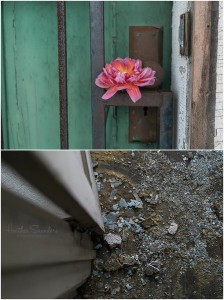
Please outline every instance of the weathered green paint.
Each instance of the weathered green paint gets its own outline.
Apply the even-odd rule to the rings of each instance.
[[[6,85],[5,78],[5,59],[4,61],[5,53],[4,36],[4,32],[2,29],[1,40],[1,61],[2,65],[1,72],[1,127],[1,147],[4,148],[8,148],[9,143],[8,138],[9,134],[8,133],[8,126],[5,125],[9,122],[7,122],[7,102],[3,100],[7,99],[6,98],[6,88],[5,83]],[[3,27],[3,17],[1,20],[1,27]],[[3,141],[3,137],[4,135],[4,139]]]
[[[171,28],[172,6],[172,2],[164,1],[110,1],[104,3],[105,21],[105,59],[107,63],[116,58],[121,57],[123,58],[129,55],[129,26],[154,26],[159,28],[163,28],[163,60],[164,76],[163,89],[170,89],[171,75]],[[129,109],[126,107],[119,107],[116,109],[117,113],[117,117],[112,113],[113,108],[110,108],[107,121],[107,135],[106,142],[107,148],[118,149],[135,149],[158,148],[156,143],[145,144],[137,142],[133,143],[129,143],[128,138],[129,116]]]
[[[90,65],[90,33],[89,10],[89,2],[84,2],[77,1],[73,2],[67,2],[66,5],[67,38],[67,51],[68,73],[68,96],[69,140],[69,147],[72,149],[87,149],[92,148],[92,127],[91,104],[91,90],[90,86],[91,82]]]
[[[58,70],[57,31],[57,7],[56,2],[32,2],[3,2],[2,19],[2,114],[3,132],[5,148],[16,149],[60,149],[59,119]],[[68,83],[69,145],[71,149],[81,149],[92,148],[92,127],[90,83],[90,38],[89,15],[89,2],[74,1],[66,3],[67,39]],[[164,26],[164,63],[165,75],[164,88],[169,89],[170,85],[171,29],[171,2],[137,2],[116,1],[112,2],[105,2],[105,59],[106,63],[119,56],[123,57],[128,56],[128,29],[130,25],[150,25],[158,27]],[[107,121],[107,148],[154,148],[155,144],[128,143],[128,108],[117,108],[113,107],[109,109]]]
[[[14,149],[23,149],[42,148],[46,149],[59,148],[59,114],[58,91],[57,37],[57,14],[55,2],[3,2],[3,25],[5,53],[5,69],[6,99],[2,99],[7,103],[7,111],[8,123],[3,125],[8,126],[8,143],[7,148]]]

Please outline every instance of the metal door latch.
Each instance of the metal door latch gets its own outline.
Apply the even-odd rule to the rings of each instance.
[[[191,31],[191,18],[190,12],[183,13],[185,14],[180,15],[179,35],[180,54],[186,56],[190,56],[190,49]]]

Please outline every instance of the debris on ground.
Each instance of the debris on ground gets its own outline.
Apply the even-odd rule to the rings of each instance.
[[[147,276],[150,276],[154,274],[159,272],[160,271],[159,269],[160,265],[158,261],[153,261],[149,263],[146,268],[145,272]]]
[[[104,238],[104,239],[107,243],[110,248],[110,249],[120,246],[122,241],[121,237],[119,235],[115,234],[113,234],[109,233],[105,235]]]
[[[97,185],[103,221],[105,228],[105,236],[98,238],[94,245],[97,257],[93,262],[91,275],[86,283],[79,289],[77,297],[97,299],[120,298],[173,299],[178,298],[183,299],[217,299],[222,298],[222,228],[223,224],[222,165],[222,151],[217,151],[93,151],[92,158],[98,164],[94,165],[95,178]]]
[[[172,222],[169,228],[168,227],[168,232],[172,235],[173,235],[177,232],[178,226],[178,224],[177,224],[173,222],[173,224]]]

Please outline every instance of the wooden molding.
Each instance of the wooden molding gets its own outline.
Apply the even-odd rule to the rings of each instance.
[[[215,101],[216,79],[215,73],[216,71],[216,62],[217,44],[215,36],[217,36],[217,27],[218,23],[217,16],[217,2],[205,1],[195,2],[193,4],[193,14],[192,19],[193,23],[192,36],[192,84],[191,105],[190,128],[190,149],[208,149],[214,148],[214,135]]]

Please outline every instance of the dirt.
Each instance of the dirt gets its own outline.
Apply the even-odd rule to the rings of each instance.
[[[222,203],[222,168],[223,160],[221,151],[172,151],[92,151],[92,160],[99,164],[94,169],[99,195],[101,209],[105,227],[105,234],[110,233],[120,235],[122,242],[111,249],[103,237],[96,236],[94,242],[98,257],[93,261],[91,275],[88,280],[79,290],[78,298],[130,298],[173,299],[177,298],[186,299],[222,299],[222,224],[223,220]]]

